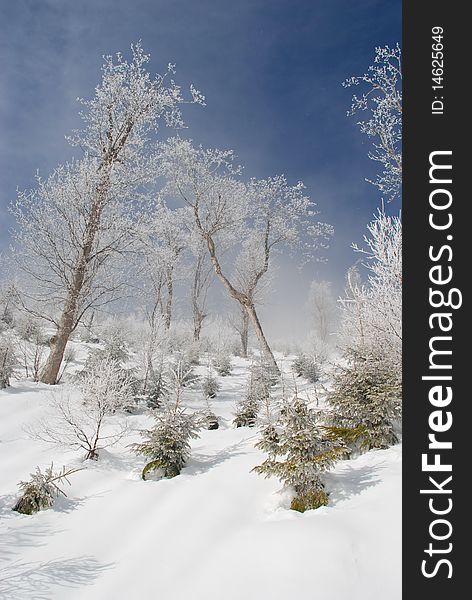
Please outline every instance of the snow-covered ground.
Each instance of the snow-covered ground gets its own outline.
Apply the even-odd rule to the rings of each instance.
[[[126,445],[139,439],[138,431],[154,422],[147,413],[130,416],[131,432],[119,445],[102,452],[100,460],[82,463],[78,452],[55,448],[29,437],[25,429],[47,414],[51,387],[24,381],[13,381],[12,388],[0,391],[0,598],[7,600],[46,599],[75,600],[144,600],[158,598],[169,600],[393,600],[401,599],[401,444],[387,450],[372,451],[350,461],[343,461],[325,478],[331,505],[301,514],[287,509],[290,500],[282,495],[277,479],[266,480],[250,471],[265,458],[255,447],[257,429],[231,427],[233,407],[245,384],[249,362],[236,358],[232,376],[219,378],[222,387],[211,408],[222,418],[219,430],[205,431],[192,444],[192,457],[178,478],[158,481],[141,481],[140,474],[144,460],[134,455]],[[18,495],[17,484],[38,466],[47,467],[53,459],[55,467],[81,465],[87,468],[71,476],[71,487],[66,486],[67,498],[60,498],[53,508],[28,516],[10,511]],[[196,389],[187,400],[190,407],[202,407],[201,395]]]

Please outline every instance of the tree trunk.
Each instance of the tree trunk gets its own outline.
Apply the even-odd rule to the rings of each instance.
[[[73,329],[73,314],[68,315],[64,313],[55,335],[51,338],[50,345],[50,352],[41,376],[40,382],[52,385],[56,384],[58,376],[63,359],[67,343]]]
[[[200,312],[194,312],[194,327],[193,340],[197,343],[200,339],[201,331],[204,318],[204,314],[203,316]]]
[[[271,365],[277,373],[280,373],[279,369],[272,351],[268,343],[259,320],[254,304],[250,304],[246,306],[246,310],[260,344],[261,349],[263,353],[266,357]]]
[[[166,303],[164,319],[165,319],[165,325],[166,331],[170,329],[172,317],[173,293],[173,275],[172,271],[168,271],[166,277],[167,298]]]
[[[241,349],[241,353],[242,357],[247,358],[248,354],[249,325],[249,316],[246,310],[241,306],[241,326],[240,331]]]
[[[90,212],[90,218],[85,229],[81,254],[78,258],[71,284],[62,314],[55,335],[50,342],[50,352],[41,376],[41,382],[52,385],[56,384],[66,346],[70,336],[77,324],[78,312],[78,302],[84,283],[88,265],[92,252],[93,244],[99,228],[101,217],[110,183],[110,174],[106,172],[96,190],[96,196]]]
[[[242,308],[246,310],[260,344],[262,351],[268,360],[275,372],[279,374],[280,372],[274,356],[265,336],[254,305],[250,300],[247,295],[237,290],[223,273],[217,256],[214,242],[211,236],[206,233],[205,237],[211,261],[213,265],[215,273],[229,293],[232,298],[239,302]]]
[[[194,274],[191,298],[192,298],[193,318],[194,331],[193,338],[195,342],[199,342],[204,319],[206,318],[205,309],[205,277],[203,271],[203,254],[200,254],[197,259]]]

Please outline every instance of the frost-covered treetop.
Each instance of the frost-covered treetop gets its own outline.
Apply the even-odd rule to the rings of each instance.
[[[192,141],[173,137],[160,145],[159,163],[161,171],[167,182],[165,193],[176,195],[183,201],[190,210],[191,216],[200,235],[214,236],[223,232],[234,235],[240,230],[248,214],[248,198],[246,186],[238,177],[242,169],[234,164],[234,155],[232,150],[205,149],[201,146],[193,146]]]
[[[359,121],[359,125],[362,132],[372,139],[373,149],[369,154],[369,158],[383,165],[383,170],[372,183],[391,200],[401,195],[402,161],[402,151],[401,147],[402,133],[402,90],[401,47],[397,44],[392,48],[388,46],[376,47],[374,62],[362,76],[355,76],[348,79],[342,84],[346,87],[362,85],[367,90],[361,95],[353,95],[351,109],[347,115],[352,115],[364,111],[368,112],[369,118]]]
[[[301,248],[304,252],[306,259],[311,258],[313,249],[323,244],[333,233],[332,226],[318,222],[315,218],[318,213],[316,205],[305,192],[306,186],[300,181],[294,185],[290,185],[284,175],[279,175],[263,179],[251,179],[248,188],[253,228],[260,233],[262,245],[268,253],[272,249],[282,245],[286,247]]]
[[[80,114],[84,124],[83,128],[75,131],[69,139],[72,144],[80,147],[92,155],[101,157],[105,161],[115,161],[126,144],[127,158],[140,154],[149,132],[157,130],[161,118],[169,126],[178,128],[185,126],[179,106],[185,102],[181,89],[172,78],[175,72],[175,65],[170,63],[163,75],[158,74],[153,78],[145,68],[151,57],[144,52],[140,42],[131,46],[132,57],[129,62],[119,53],[114,56],[104,56],[101,82],[96,88],[92,99],[77,99],[84,107]],[[204,104],[204,96],[191,85],[190,89],[192,102]]]
[[[273,248],[283,245],[287,247],[301,247],[307,252],[332,234],[332,227],[316,221],[315,205],[305,193],[305,185],[301,182],[291,186],[283,174],[263,179],[251,179],[247,184],[241,180],[242,167],[235,164],[235,156],[232,150],[208,149],[193,145],[192,141],[173,137],[160,145],[159,162],[162,174],[167,178],[166,192],[180,197],[190,209],[198,231],[204,236],[224,235],[241,240],[241,231],[261,246],[264,254],[269,255]]]

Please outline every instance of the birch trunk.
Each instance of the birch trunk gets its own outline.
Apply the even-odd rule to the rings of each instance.
[[[214,241],[210,235],[205,236],[211,260],[215,273],[227,290],[230,296],[238,302],[242,308],[246,310],[249,318],[253,326],[262,351],[268,361],[275,372],[280,373],[279,369],[274,356],[265,336],[254,305],[246,294],[239,292],[231,283],[223,273],[217,256]]]
[[[63,311],[55,334],[50,343],[50,352],[40,379],[42,383],[53,385],[57,383],[57,379],[68,341],[77,324],[77,320],[79,309],[79,301],[94,243],[99,227],[106,196],[110,185],[109,171],[104,176],[96,191],[96,198],[90,213],[90,218],[85,231],[81,254],[78,259]]]
[[[242,357],[247,358],[248,354],[249,327],[249,316],[246,310],[242,306],[241,313],[241,326],[240,333],[241,347],[241,351]]]

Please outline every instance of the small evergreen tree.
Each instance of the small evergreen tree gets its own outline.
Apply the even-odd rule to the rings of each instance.
[[[185,352],[185,362],[192,366],[198,366],[200,363],[200,344],[196,342],[191,342],[188,346]]]
[[[15,323],[14,308],[18,295],[17,291],[13,285],[0,285],[0,333],[13,327]]]
[[[215,398],[220,388],[220,386],[217,380],[212,371],[210,366],[202,383],[202,392],[205,399],[210,398]]]
[[[182,363],[178,363],[176,368],[170,371],[173,376],[170,382],[169,392],[163,400],[162,409],[154,415],[156,423],[152,429],[142,431],[141,435],[145,438],[144,442],[130,445],[135,452],[149,459],[142,471],[142,477],[145,481],[151,473],[160,477],[170,478],[178,475],[185,464],[190,454],[190,440],[198,437],[199,422],[197,414],[189,414],[180,406],[186,381],[185,375],[188,371],[182,368]]]
[[[396,369],[390,366],[386,360],[372,355],[365,357],[351,351],[347,367],[340,367],[334,378],[334,386],[328,397],[332,413],[330,431],[333,435],[343,437],[350,447],[357,450],[389,447],[398,441],[394,428],[396,423],[401,417],[401,382],[397,379]]]
[[[60,495],[66,496],[65,492],[58,485],[64,482],[69,483],[68,476],[82,469],[67,469],[64,466],[60,472],[54,472],[53,467],[53,463],[43,473],[39,467],[36,467],[36,471],[30,475],[29,481],[22,481],[18,484],[21,492],[21,496],[12,509],[17,512],[30,515],[44,509],[50,508],[54,503],[55,499]]]
[[[147,384],[147,388],[144,395],[148,408],[159,408],[161,405],[162,398],[165,397],[169,390],[169,386],[168,375],[163,365],[160,365],[159,368],[155,369],[150,373]]]
[[[296,492],[291,504],[291,508],[300,512],[328,504],[328,495],[321,477],[324,472],[328,471],[343,454],[345,449],[342,445],[326,438],[323,434],[323,428],[319,425],[316,411],[308,407],[306,401],[296,396],[290,401],[285,401],[276,421],[270,422],[263,427],[261,439],[255,446],[268,454],[268,458],[260,465],[252,469],[257,473],[269,477],[275,476],[287,487]]]
[[[232,371],[232,366],[231,357],[226,353],[222,353],[213,358],[213,365],[218,375],[223,376],[229,376]]]
[[[315,358],[306,354],[300,354],[293,362],[292,368],[299,377],[303,377],[312,383],[316,383],[320,377],[320,368]]]
[[[215,430],[219,428],[219,419],[213,411],[207,397],[206,407],[201,414],[201,423],[202,427],[208,430]]]
[[[143,431],[144,442],[131,445],[136,453],[145,456],[150,461],[143,467],[142,478],[147,479],[151,471],[159,477],[171,478],[178,475],[181,471],[190,455],[190,440],[198,437],[198,427],[195,415],[187,414],[183,409],[168,400],[164,402],[161,412],[155,414],[156,423],[152,429]]]
[[[244,397],[238,401],[233,422],[236,427],[241,427],[245,426],[252,427],[256,424],[257,417],[262,404],[267,402],[270,396],[272,383],[273,383],[271,371],[263,364],[254,364],[251,367],[247,386]]]

